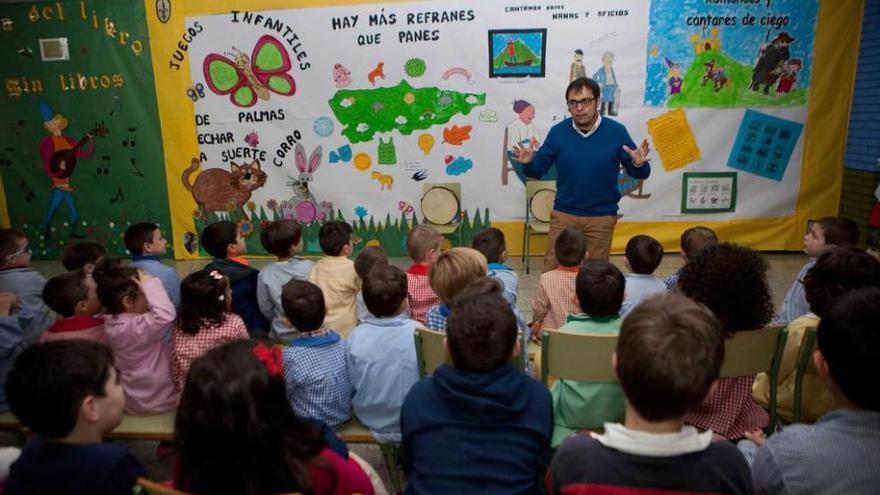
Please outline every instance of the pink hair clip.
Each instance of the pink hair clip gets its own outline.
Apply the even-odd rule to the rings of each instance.
[[[222,274],[217,270],[211,270],[213,271],[209,272],[209,276],[210,276],[216,280],[222,280],[223,278],[223,274]]]

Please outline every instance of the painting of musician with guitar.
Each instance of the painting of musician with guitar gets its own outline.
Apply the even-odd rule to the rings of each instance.
[[[52,193],[49,207],[46,218],[46,239],[51,238],[51,226],[53,217],[63,201],[67,205],[70,230],[70,238],[81,238],[85,237],[76,232],[78,214],[73,195],[74,189],[71,185],[70,181],[75,169],[78,159],[87,159],[93,156],[95,152],[94,132],[107,133],[106,129],[96,129],[86,135],[79,142],[63,135],[63,131],[67,128],[68,122],[65,116],[59,113],[55,113],[46,102],[40,102],[39,109],[43,121],[43,125],[50,135],[43,138],[39,144],[39,152],[44,165],[44,169],[52,183]]]

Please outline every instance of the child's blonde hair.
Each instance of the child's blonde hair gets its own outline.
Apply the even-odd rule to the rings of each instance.
[[[442,253],[432,267],[430,275],[430,286],[445,304],[449,304],[456,294],[466,287],[471,282],[487,275],[487,260],[485,256],[475,249],[463,247],[456,247]]]
[[[406,245],[407,251],[411,259],[417,263],[421,263],[425,261],[428,253],[431,249],[439,249],[443,237],[432,227],[425,225],[416,225],[410,231],[407,236]]]

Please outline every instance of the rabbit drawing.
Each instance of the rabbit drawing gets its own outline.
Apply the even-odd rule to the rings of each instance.
[[[281,207],[282,214],[285,219],[293,219],[304,224],[328,220],[332,217],[333,207],[331,203],[325,201],[317,202],[311,192],[309,185],[313,179],[313,175],[320,165],[322,158],[322,147],[318,146],[312,152],[307,162],[305,148],[298,142],[295,147],[295,164],[300,174],[295,178],[288,175],[289,180],[287,184],[292,187],[294,194],[288,201],[282,202]]]

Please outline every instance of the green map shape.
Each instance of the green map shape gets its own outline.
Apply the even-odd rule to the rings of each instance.
[[[760,91],[749,90],[752,74],[752,66],[739,63],[723,52],[708,50],[695,57],[684,78],[681,93],[670,96],[666,103],[666,107],[747,107],[794,106],[805,105],[807,101],[807,90],[801,87],[795,88],[787,94],[778,97],[775,92],[775,83],[771,88],[769,95],[763,95],[763,84]],[[725,68],[725,74],[729,81],[726,86],[716,93],[713,81],[707,81],[705,86],[701,85],[706,68],[704,64],[714,60]]]
[[[413,88],[406,80],[402,80],[397,86],[369,89],[339,90],[328,103],[337,120],[345,126],[341,133],[352,143],[371,141],[376,133],[390,132],[396,128],[402,135],[410,135],[413,131],[427,129],[433,126],[447,124],[455,114],[468,115],[474,108],[485,104],[485,93],[479,94],[463,93],[440,89],[435,87]],[[404,100],[407,93],[411,93],[415,97],[411,105]],[[343,106],[342,101],[352,98],[354,102],[348,106]],[[395,121],[400,115],[407,120],[402,124]],[[365,123],[367,128],[359,131],[357,127]]]
[[[520,62],[532,59],[532,64],[523,67],[534,66],[540,66],[541,62],[541,58],[523,42],[520,40],[514,40],[514,48],[516,60]],[[506,47],[493,59],[493,67],[497,69],[505,66],[504,63],[510,59],[509,58]]]

